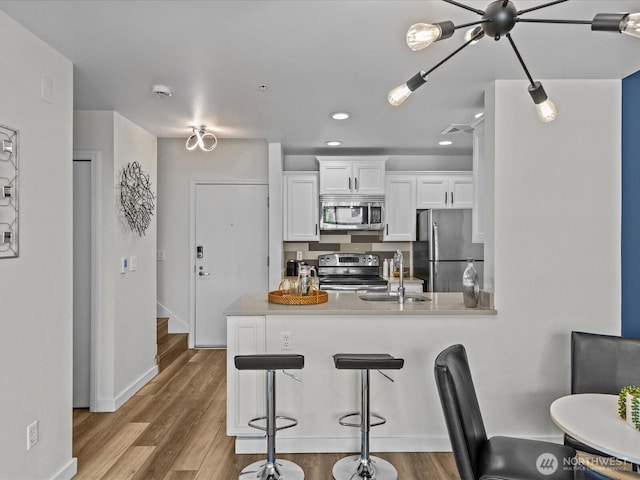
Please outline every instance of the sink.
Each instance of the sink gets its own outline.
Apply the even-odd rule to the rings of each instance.
[[[369,293],[371,294],[363,294],[359,295],[359,298],[364,301],[381,302],[385,302],[398,303],[398,296],[394,294],[381,293],[383,294]],[[404,298],[405,303],[430,301],[430,299],[426,297],[417,295],[406,294]]]

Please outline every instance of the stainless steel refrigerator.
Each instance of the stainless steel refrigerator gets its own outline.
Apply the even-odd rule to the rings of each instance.
[[[472,243],[472,209],[448,209],[444,210],[419,210],[417,214],[417,241],[412,243],[414,275],[424,280],[424,291],[437,292],[462,292],[462,276],[467,264],[466,258],[474,258],[474,266],[478,273],[481,289],[483,285],[484,247],[482,243]]]

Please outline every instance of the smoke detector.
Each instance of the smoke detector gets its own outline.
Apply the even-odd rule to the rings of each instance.
[[[468,124],[451,124],[440,133],[444,135],[448,134],[465,133],[469,134],[473,133],[473,127]]]
[[[155,97],[160,98],[167,98],[172,96],[172,92],[171,90],[168,86],[162,85],[154,85],[152,88],[152,92]]]

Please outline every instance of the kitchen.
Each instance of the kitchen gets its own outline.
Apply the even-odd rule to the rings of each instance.
[[[558,436],[544,405],[567,389],[568,373],[565,367],[567,358],[566,332],[574,328],[615,333],[620,331],[620,195],[620,119],[621,79],[577,78],[544,81],[546,90],[552,93],[562,113],[555,124],[541,125],[528,109],[530,100],[522,92],[527,82],[502,78],[485,86],[484,107],[488,157],[493,159],[488,169],[494,193],[488,198],[490,215],[485,230],[485,263],[493,265],[493,289],[498,313],[472,329],[460,326],[452,333],[445,324],[431,334],[442,342],[463,341],[477,360],[476,372],[487,420],[495,431],[547,438]],[[213,156],[197,152],[189,156],[184,149],[184,138],[162,136],[158,141],[158,191],[167,195],[158,197],[158,249],[167,251],[166,260],[158,263],[158,300],[189,328],[189,281],[192,254],[189,250],[189,180],[195,177],[229,181],[254,181],[269,184],[271,202],[282,202],[282,173],[297,170],[288,164],[300,156],[315,156],[263,139],[222,139]],[[50,365],[55,357],[47,347],[51,340],[60,340],[68,358],[70,346],[63,341],[69,323],[62,320],[43,326],[45,335],[34,335],[27,321],[9,338],[19,346],[30,338],[37,364]],[[55,402],[50,415],[26,394],[15,393],[7,409],[21,402],[28,417],[35,410],[62,443],[69,443],[68,402]],[[42,222],[42,237],[30,251],[51,251],[51,237],[46,231],[70,231],[70,219],[57,217],[55,208],[38,199],[39,214],[27,196],[24,212]],[[431,163],[445,160],[434,153],[403,152],[389,156],[389,171],[469,171],[469,164],[434,168]],[[47,145],[56,145],[56,138],[71,138],[70,112],[57,113],[54,120],[35,107],[39,123],[26,123],[23,132],[44,132]],[[30,165],[47,167],[44,158],[59,166],[65,165],[71,145],[65,149],[24,151],[25,181],[28,186],[37,174]],[[284,269],[282,218],[270,209],[270,260]],[[58,384],[44,383],[53,397],[65,396],[70,384],[69,375],[62,367],[42,374]],[[71,453],[57,453],[44,436],[38,450],[32,452],[46,464],[58,467]],[[47,274],[44,278],[59,278],[64,265],[47,266],[48,259],[43,255],[27,269],[32,282],[42,276],[43,265]],[[69,296],[69,275],[64,273],[65,282],[57,282],[46,301],[52,305]],[[35,464],[24,453],[5,450],[7,465],[14,461],[31,472]],[[504,380],[493,374],[492,366],[503,365],[509,359],[508,382],[511,398],[504,399]],[[68,170],[46,171],[59,187],[68,187]],[[37,317],[40,312],[11,300],[8,304],[9,313],[26,311]],[[424,359],[423,375],[414,382],[433,382],[430,359]],[[17,299],[32,287],[21,281],[7,292]],[[25,378],[40,370],[31,363],[19,368],[18,377]],[[9,375],[8,391],[22,392],[21,380]],[[16,421],[8,419],[7,429],[21,429],[26,415],[16,415]],[[67,306],[50,312],[54,319],[70,318]],[[431,433],[442,440],[445,430],[441,419]],[[69,260],[64,237],[52,241]],[[36,185],[53,196],[57,193],[43,180]],[[280,267],[268,284],[275,289],[281,274]],[[8,102],[7,111],[21,111],[23,106]],[[4,79],[7,92],[17,90],[16,84]],[[143,367],[124,380],[129,383],[144,371]],[[37,290],[46,292],[51,284],[36,284]],[[31,59],[32,51],[22,49],[23,59]],[[60,83],[69,88],[71,80],[65,77]],[[379,64],[379,52],[369,63]],[[71,101],[67,90],[59,97]],[[47,50],[47,58],[60,58]],[[529,413],[525,418],[519,415],[523,408]],[[414,57],[407,68],[416,68]],[[19,94],[17,99],[31,98],[26,94]],[[406,164],[393,168],[395,160]],[[55,226],[47,218],[59,218]],[[8,276],[6,284],[12,285],[13,277]]]

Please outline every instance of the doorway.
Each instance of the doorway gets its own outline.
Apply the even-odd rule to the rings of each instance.
[[[193,329],[195,347],[226,347],[226,318],[223,313],[224,309],[244,294],[262,292],[266,295],[268,287],[268,184],[251,184],[195,183],[194,202],[193,254],[195,258],[193,273],[195,288],[195,301]]]
[[[72,403],[74,408],[88,408],[94,412],[98,406],[97,398],[98,372],[98,355],[96,337],[99,325],[98,290],[100,264],[99,257],[99,213],[98,204],[99,152],[89,151],[85,152],[74,152],[73,157],[73,398]]]

